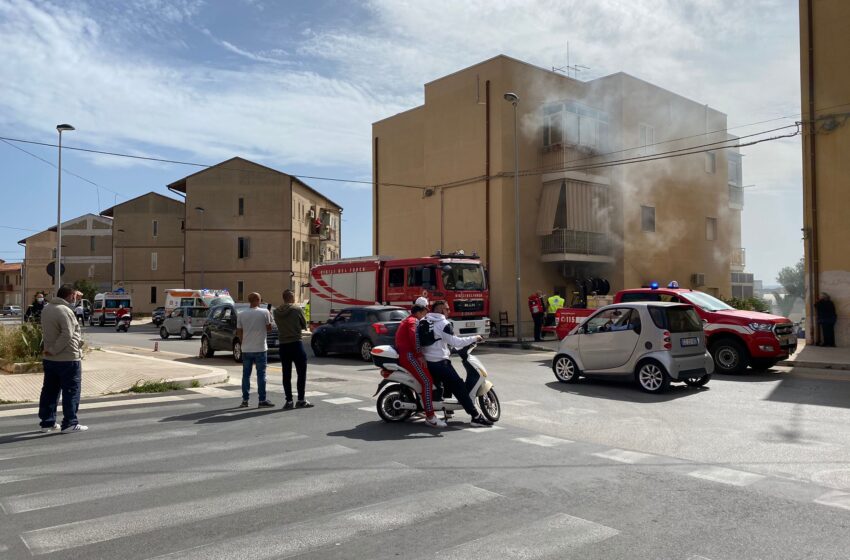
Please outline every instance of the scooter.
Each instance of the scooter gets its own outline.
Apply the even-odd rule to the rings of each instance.
[[[382,379],[373,397],[381,393],[376,404],[378,414],[384,421],[392,423],[405,421],[415,413],[424,411],[421,399],[421,385],[413,375],[400,365],[398,352],[391,346],[376,346],[371,352],[373,363],[381,369]],[[483,365],[477,357],[470,355],[478,344],[474,344],[457,351],[466,372],[466,387],[473,401],[477,403],[483,415],[492,422],[497,422],[500,418],[501,412],[500,403],[493,386]],[[435,412],[442,411],[447,419],[455,410],[463,410],[462,406],[456,399],[448,398],[443,401],[434,401]]]
[[[132,318],[131,313],[126,313],[116,320],[116,332],[128,332]]]

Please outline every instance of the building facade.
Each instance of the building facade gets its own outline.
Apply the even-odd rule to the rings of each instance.
[[[815,342],[813,324],[816,314],[813,307],[820,294],[828,293],[835,304],[838,315],[835,331],[837,346],[850,346],[850,254],[846,249],[850,234],[850,222],[845,218],[850,203],[850,76],[846,71],[847,54],[850,50],[850,4],[844,0],[800,0],[801,71],[803,130],[803,174],[805,258],[806,268],[806,309],[808,342]]]
[[[189,288],[228,289],[236,301],[245,301],[249,292],[260,292],[266,301],[278,303],[285,288],[292,288],[303,302],[309,294],[309,270],[312,265],[340,255],[341,207],[296,178],[276,170],[236,157],[170,184],[168,189],[185,196],[185,236],[184,287]]]
[[[80,280],[86,280],[93,283],[99,291],[108,291],[112,286],[112,219],[92,214],[86,214],[62,223],[62,263],[66,269],[61,279],[63,284],[71,284]],[[25,247],[24,276],[25,303],[30,304],[36,292],[43,292],[50,298],[54,293],[54,279],[47,272],[47,265],[56,259],[56,226],[19,241]]]
[[[157,307],[165,305],[165,289],[183,287],[184,221],[184,202],[151,192],[103,211],[101,215],[111,218],[113,226],[112,247],[112,275],[114,288],[122,288],[133,297],[133,309],[147,314]]]
[[[404,257],[431,254],[436,250],[478,252],[489,270],[492,316],[503,310],[515,315],[515,211],[520,217],[521,300],[538,288],[549,294],[560,292],[568,301],[594,284],[587,279],[605,278],[613,290],[672,280],[722,297],[730,297],[733,266],[744,269],[740,235],[741,199],[734,200],[728,177],[726,117],[723,113],[623,73],[584,82],[501,55],[426,84],[423,105],[373,124],[374,253]],[[514,206],[514,107],[503,98],[505,92],[515,92],[520,98],[516,111],[520,202]],[[523,303],[522,322],[530,324],[530,317]]]
[[[0,258],[0,306],[7,305],[23,306],[22,279],[22,263],[8,263]]]

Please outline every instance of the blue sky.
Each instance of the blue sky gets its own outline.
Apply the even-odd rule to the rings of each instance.
[[[371,178],[370,127],[373,122],[422,103],[422,84],[501,52],[545,67],[564,64],[569,40],[573,61],[592,67],[582,76],[591,78],[622,70],[728,113],[731,127],[789,115],[780,125],[800,118],[797,3],[793,0],[602,0],[406,1],[402,0],[279,2],[260,0],[146,0],[65,2],[0,0],[0,136],[56,142],[55,124],[66,121],[79,129],[64,136],[66,145],[213,164],[238,154],[289,173],[364,180]],[[747,191],[743,242],[748,252],[748,269],[770,284],[777,270],[802,256],[801,163],[798,138],[744,149],[744,183],[756,185]],[[62,166],[100,186],[66,175],[63,182],[63,218],[96,211],[152,190],[166,193],[165,185],[198,169],[189,167],[65,151]],[[13,260],[23,257],[17,240],[56,223],[56,169],[6,144],[0,142],[0,183],[4,201],[0,232],[0,259]],[[343,206],[343,255],[356,256],[371,252],[371,192],[368,185],[307,180],[310,184]],[[41,158],[56,162],[56,149],[18,144]],[[740,135],[763,129],[764,125],[733,130]]]

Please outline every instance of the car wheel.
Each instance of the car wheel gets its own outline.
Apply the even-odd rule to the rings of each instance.
[[[686,384],[691,387],[702,387],[706,385],[711,379],[711,374],[707,374],[701,377],[691,378],[687,378],[684,380]]]
[[[183,340],[187,340],[191,338],[191,336],[188,331],[185,327],[182,327],[180,333],[180,338]]]
[[[742,344],[736,340],[731,338],[726,338],[713,343],[710,348],[710,352],[714,360],[716,372],[724,374],[736,374],[744,371],[748,364],[748,358],[746,350]]]
[[[577,381],[579,377],[579,371],[576,362],[571,357],[564,355],[559,355],[554,359],[552,367],[557,380],[564,383],[573,383]]]
[[[324,357],[328,354],[324,343],[320,337],[314,336],[311,341],[311,347],[315,357]]]
[[[169,334],[166,328],[164,326],[160,328],[160,337],[163,339],[167,339],[169,338]]]
[[[661,393],[667,390],[670,384],[670,378],[664,367],[656,361],[646,361],[639,365],[636,374],[637,381],[642,390],[649,393]]]
[[[750,360],[750,366],[753,370],[758,371],[765,371],[769,370],[775,366],[778,362],[778,360],[770,359],[758,359],[754,358]]]
[[[234,360],[238,363],[242,363],[242,348],[240,340],[236,340],[233,344],[233,356]]]
[[[202,355],[206,358],[212,358],[214,355],[214,351],[209,342],[209,338],[203,335],[201,343],[201,349]]]
[[[372,342],[368,339],[364,339],[361,343],[359,348],[360,352],[360,356],[363,361],[370,362],[372,358],[371,357],[371,352],[373,348]]]

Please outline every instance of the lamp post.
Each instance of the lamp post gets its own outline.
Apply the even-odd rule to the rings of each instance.
[[[205,208],[198,206],[194,208],[201,215],[201,228],[200,251],[200,263],[201,267],[200,278],[200,289],[205,289],[204,276],[204,259],[203,240],[205,229]]]
[[[514,153],[515,159],[514,188],[515,214],[515,264],[516,286],[516,331],[517,341],[522,345],[521,310],[521,297],[520,292],[521,288],[520,243],[520,223],[519,200],[519,178],[518,173],[519,169],[518,158],[517,107],[519,100],[518,94],[512,92],[504,93],[504,99],[513,105],[514,119]]]
[[[55,284],[55,296],[61,287],[61,251],[62,239],[61,216],[61,190],[62,168],[62,133],[68,131],[72,131],[76,129],[68,124],[59,124],[56,128],[59,134],[58,155],[58,177],[57,200],[57,245],[54,274]]]

